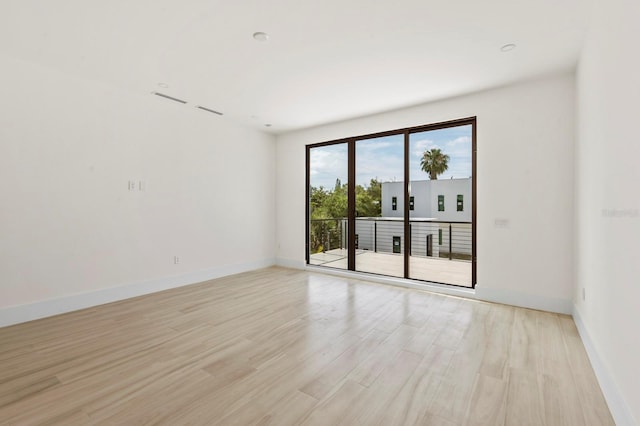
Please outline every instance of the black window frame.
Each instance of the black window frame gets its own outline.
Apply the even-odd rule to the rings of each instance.
[[[470,125],[472,134],[472,197],[471,201],[472,249],[472,254],[471,258],[472,266],[471,288],[475,289],[477,281],[477,164],[477,116],[430,124],[387,131],[350,137],[324,142],[315,143],[306,145],[306,185],[305,190],[306,196],[305,209],[306,213],[305,230],[305,254],[306,264],[310,264],[309,242],[310,218],[309,204],[310,198],[310,149],[322,146],[346,143],[348,147],[349,159],[348,194],[350,194],[348,201],[348,254],[347,271],[355,271],[355,202],[355,143],[359,140],[370,139],[394,135],[403,134],[405,141],[405,153],[404,157],[405,167],[403,203],[405,236],[410,235],[409,196],[409,136],[414,133],[423,132],[461,126]],[[412,238],[405,238],[404,245],[404,278],[416,281],[422,280],[409,277],[409,258],[411,251],[410,242]],[[452,286],[457,285],[449,283],[443,283]]]

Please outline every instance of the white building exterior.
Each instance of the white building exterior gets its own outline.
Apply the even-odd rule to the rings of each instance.
[[[432,218],[437,221],[470,222],[472,218],[471,214],[472,182],[471,178],[463,179],[429,180],[414,181],[410,182],[410,194],[414,201],[414,209],[410,211],[410,218]],[[382,217],[404,217],[404,182],[383,182],[382,187]],[[440,196],[444,202],[444,211],[438,209],[438,200]],[[460,195],[462,201],[461,212],[458,208],[457,202]],[[396,208],[394,209],[394,198],[396,198]]]
[[[410,194],[413,199],[413,208],[410,212],[411,255],[440,257],[440,253],[454,253],[467,256],[471,255],[472,182],[470,178],[460,179],[411,181]],[[382,217],[372,218],[357,218],[356,223],[357,249],[393,253],[404,253],[405,242],[404,229],[404,182],[384,182],[382,186]]]

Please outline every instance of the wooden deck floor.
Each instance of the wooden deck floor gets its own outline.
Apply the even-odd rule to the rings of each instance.
[[[399,425],[425,424],[436,425],[612,425],[612,420],[574,324],[570,317],[320,274],[274,267],[0,329],[0,424],[33,425],[137,424],[346,425],[360,424]]]
[[[470,261],[449,260],[441,258],[410,256],[410,278],[439,283],[451,284],[459,286],[472,287],[472,265]],[[356,271],[365,272],[397,277],[404,277],[404,260],[403,255],[359,250],[356,253]],[[347,254],[345,249],[336,249],[323,253],[311,254],[311,264],[341,269],[347,269]]]

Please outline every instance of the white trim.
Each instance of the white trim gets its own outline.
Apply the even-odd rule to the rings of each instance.
[[[486,288],[477,284],[476,289],[476,297],[481,300],[498,303],[527,308],[562,314],[571,315],[573,302],[569,299],[553,298],[509,290],[490,288]]]
[[[574,304],[573,314],[573,318],[589,358],[604,396],[615,422],[619,426],[631,426],[638,425],[634,418],[630,408],[625,401],[603,360],[598,352],[584,323],[580,315],[578,308]]]
[[[203,270],[195,271],[179,275],[165,277],[82,293],[65,296],[58,298],[40,301],[23,305],[12,306],[0,309],[0,327],[7,326],[69,312],[126,299],[152,293],[197,283],[217,278],[275,265],[275,259],[264,259],[258,261],[240,264],[226,265]]]
[[[440,284],[377,275],[311,265],[307,265],[302,261],[278,258],[276,263],[280,266],[310,271],[387,284],[457,296],[486,301],[570,315],[572,311],[572,300],[552,298],[505,290],[486,288],[479,285],[474,289],[470,289]]]
[[[277,258],[276,261],[276,265],[284,267],[294,269],[305,269],[306,265],[306,264],[304,260],[298,260],[283,258]]]

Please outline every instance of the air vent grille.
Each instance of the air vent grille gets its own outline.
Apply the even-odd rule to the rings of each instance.
[[[161,97],[177,102],[184,104],[185,104],[188,102],[165,94],[157,92],[154,92],[155,95]]]
[[[183,104],[187,104],[187,101],[167,95],[163,93],[157,92],[152,92],[152,94],[167,99]],[[196,108],[215,114],[221,116],[223,115],[223,113],[203,106],[197,105],[196,104]]]
[[[223,113],[201,106],[197,106],[197,108],[198,108],[205,111],[216,114],[222,116],[223,114]]]

